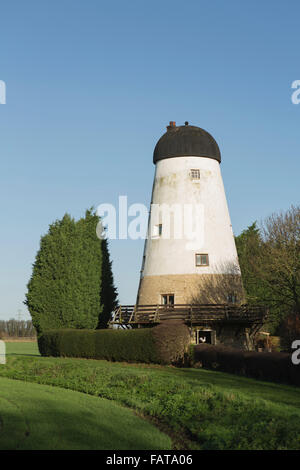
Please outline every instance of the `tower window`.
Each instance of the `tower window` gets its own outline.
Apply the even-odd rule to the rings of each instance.
[[[165,294],[161,295],[161,301],[162,305],[166,305],[170,306],[174,305],[174,294]]]
[[[155,225],[154,228],[153,233],[153,237],[160,237],[162,234],[162,224],[157,224],[159,225]]]
[[[195,257],[195,262],[196,266],[208,266],[209,264],[208,254],[196,254]]]
[[[190,175],[191,179],[200,179],[200,170],[198,169],[191,169],[190,171]]]

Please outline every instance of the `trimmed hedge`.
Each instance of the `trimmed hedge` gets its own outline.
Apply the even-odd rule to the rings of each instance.
[[[202,367],[245,376],[263,380],[300,386],[300,365],[293,365],[291,358],[291,354],[275,352],[252,352],[229,348],[223,346],[201,345],[196,345],[193,350],[193,356],[192,361],[195,366]]]
[[[83,358],[103,359],[113,361],[137,362],[167,364],[182,362],[187,351],[190,340],[190,336],[188,328],[181,322],[167,321],[155,327],[126,330],[116,329],[94,330],[83,330],[71,329],[49,330],[43,333],[38,339],[38,344],[41,355],[46,356],[78,357]]]

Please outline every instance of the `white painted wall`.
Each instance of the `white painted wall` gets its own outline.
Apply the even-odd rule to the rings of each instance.
[[[201,205],[203,209],[203,223],[193,242],[193,246],[188,246],[190,241],[184,236],[180,239],[164,239],[165,222],[160,218],[156,223],[163,222],[163,236],[146,239],[144,254],[144,268],[141,275],[146,276],[176,274],[203,274],[230,273],[228,266],[234,264],[239,270],[233,233],[219,163],[213,159],[202,157],[193,157],[189,156],[164,159],[157,162],[155,174],[152,198],[152,204],[186,204]],[[209,266],[195,267],[195,253],[209,253]],[[200,180],[192,180],[190,176],[190,169],[200,169]]]

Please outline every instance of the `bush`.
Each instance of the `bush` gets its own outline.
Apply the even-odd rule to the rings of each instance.
[[[190,333],[188,328],[183,322],[175,320],[163,321],[159,326],[152,328],[154,340],[159,357],[162,358],[163,363],[170,364],[170,363],[178,365],[182,364],[189,347],[190,341]]]
[[[93,358],[95,355],[95,351],[94,334],[93,330],[78,330],[76,335],[73,334],[73,329],[68,329],[70,330],[65,330],[64,334],[60,338],[60,355],[65,356],[82,357],[82,351],[84,351],[84,358]]]
[[[49,330],[42,335],[38,336],[38,347],[41,355],[44,356],[55,356],[53,357],[59,356],[60,344],[59,346],[60,341],[61,333],[64,330]]]
[[[167,321],[155,327],[126,330],[115,329],[101,330],[83,330],[71,329],[49,330],[42,334],[38,339],[39,348],[41,355],[46,356],[80,357],[85,358],[104,359],[112,361],[140,362],[165,364],[178,363],[184,359],[184,355],[187,350],[190,338],[188,328],[180,322]]]
[[[263,380],[289,384],[300,386],[300,366],[294,365],[291,360],[291,355],[287,353],[270,352],[249,352],[222,346],[202,345],[198,345],[194,347],[193,362],[205,368],[216,369],[225,372],[236,374]]]
[[[95,359],[104,359],[112,361],[117,361],[155,363],[161,363],[162,361],[157,353],[155,346],[152,329],[148,328],[143,329],[125,330],[97,330],[94,335],[95,343]]]

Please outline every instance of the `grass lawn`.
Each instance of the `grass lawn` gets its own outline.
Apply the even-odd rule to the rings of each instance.
[[[180,369],[171,367],[137,364],[115,363],[94,360],[63,358],[48,358],[38,357],[34,344],[24,344],[16,346],[8,343],[7,348],[8,355],[6,366],[0,366],[0,376],[61,387],[82,392],[86,394],[109,399],[131,408],[141,415],[147,416],[173,437],[173,447],[184,449],[300,449],[300,397],[299,388],[254,380],[214,371],[190,369]]]
[[[25,355],[34,356],[40,356],[40,355],[36,341],[30,341],[24,342],[20,341],[8,342],[5,341],[6,347],[6,353],[8,357],[11,356]]]
[[[134,415],[132,411],[108,400],[98,398],[77,392],[44,385],[33,384],[15,380],[0,378],[0,449],[11,450],[21,449],[46,450],[64,450],[89,449],[93,450],[104,449],[171,449],[171,439],[146,421]]]

